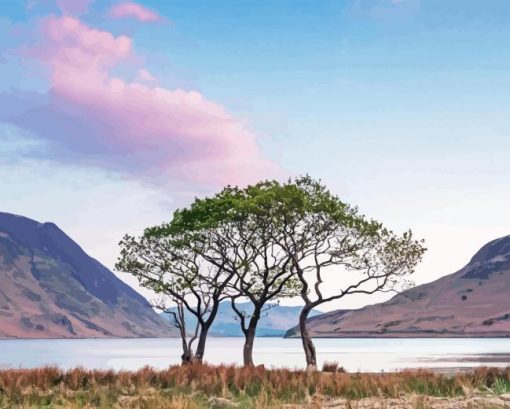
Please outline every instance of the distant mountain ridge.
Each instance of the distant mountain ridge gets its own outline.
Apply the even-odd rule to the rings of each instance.
[[[53,223],[40,223],[26,217],[0,212],[0,337],[36,338],[119,337],[151,337],[168,336],[173,334],[141,295],[119,279],[103,265],[86,254],[78,245]]]
[[[286,332],[288,328],[296,324],[302,307],[300,306],[281,306],[277,304],[270,304],[266,308],[261,317],[257,330],[257,337],[282,337]],[[230,302],[225,301],[220,304],[218,312],[210,331],[210,336],[237,337],[241,337],[243,334],[240,328],[240,323],[236,319],[236,314],[232,308]],[[196,318],[186,310],[185,319],[187,324],[188,330],[194,329],[196,322]],[[236,304],[239,309],[246,312],[248,316],[253,312],[253,305],[248,302]],[[312,316],[321,315],[320,311],[314,310],[309,314]],[[162,316],[169,320],[169,314],[163,312]]]
[[[510,337],[510,235],[490,242],[481,248],[464,268],[455,273],[441,278],[433,282],[415,287],[404,292],[383,303],[367,306],[358,310],[341,310],[329,312],[310,319],[307,326],[314,337]],[[291,337],[298,336],[298,328],[294,327],[287,332],[286,336]]]

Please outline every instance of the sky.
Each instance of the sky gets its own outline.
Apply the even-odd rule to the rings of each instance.
[[[145,227],[170,220],[173,210],[188,205],[194,197],[212,194],[226,184],[243,185],[267,178],[284,178],[305,174],[321,179],[336,195],[398,232],[411,228],[417,238],[424,238],[428,250],[413,279],[418,285],[459,270],[484,243],[510,233],[510,167],[510,75],[510,3],[506,0],[351,0],[319,1],[289,0],[246,2],[219,0],[117,1],[95,0],[3,0],[0,18],[0,210],[56,223],[93,256],[112,269],[119,252],[118,243],[125,233],[138,234]],[[386,294],[369,298],[356,296],[328,305],[323,309],[358,307],[390,297]],[[131,277],[117,272],[120,277],[135,286]]]

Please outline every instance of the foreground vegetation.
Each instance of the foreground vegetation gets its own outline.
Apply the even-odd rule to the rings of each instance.
[[[132,372],[124,371],[75,369],[64,371],[55,367],[46,367],[38,369],[10,369],[0,371],[0,408],[168,408],[181,409],[204,408],[249,408],[306,407],[310,408],[329,407],[409,407],[414,408],[439,407],[506,407],[491,403],[490,398],[510,392],[510,368],[501,370],[481,368],[469,373],[463,373],[451,376],[419,370],[378,374],[348,374],[340,372],[314,372],[280,369],[266,370],[262,367],[211,366],[193,364],[182,366],[174,366],[164,370],[156,370],[148,367]],[[467,396],[484,396],[489,406],[484,406],[479,399],[473,406],[428,406],[434,397],[448,397],[450,402],[460,402]],[[390,406],[370,405],[370,402],[392,402]],[[411,406],[397,406],[404,396]]]

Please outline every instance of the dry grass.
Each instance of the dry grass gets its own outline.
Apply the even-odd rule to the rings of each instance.
[[[322,370],[324,372],[331,372],[335,373],[339,372],[344,373],[346,372],[344,368],[340,366],[338,362],[336,361],[326,361],[323,363]]]
[[[447,376],[421,370],[379,374],[349,374],[337,372],[308,374],[303,371],[281,369],[267,370],[261,367],[247,368],[228,366],[187,365],[171,367],[165,370],[157,370],[147,367],[134,372],[75,369],[64,371],[52,366],[38,369],[17,369],[0,371],[0,407],[27,408],[121,408],[157,408],[190,409],[212,407],[263,408],[280,407],[284,404],[302,404],[328,399],[339,399],[358,400],[366,397],[389,398],[398,398],[404,395],[420,395],[450,397],[476,393],[500,394],[510,391],[510,368],[503,370],[482,368],[470,373]]]

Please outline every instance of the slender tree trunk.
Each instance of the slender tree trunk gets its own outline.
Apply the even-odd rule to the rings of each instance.
[[[254,366],[253,359],[253,348],[255,336],[255,331],[250,329],[249,328],[245,338],[245,342],[243,350],[243,356],[244,366]]]
[[[208,332],[213,323],[218,311],[219,306],[219,302],[216,298],[211,309],[208,319],[200,325],[200,332],[197,346],[195,354],[193,358],[194,362],[202,363],[205,352],[205,348],[207,339]]]
[[[186,336],[185,332],[181,329],[181,338],[183,354],[181,356],[181,364],[184,365],[190,362],[191,360],[190,352],[186,341]]]
[[[245,342],[243,350],[243,356],[244,366],[254,366],[253,359],[253,347],[256,334],[256,330],[260,316],[260,308],[255,308],[255,309],[249,323],[249,325],[245,334]]]
[[[200,330],[199,339],[198,337],[198,342],[194,359],[195,362],[202,363],[203,357],[204,356],[207,337],[208,332],[209,328],[208,326],[202,326]]]
[[[308,316],[311,310],[311,306],[305,306],[302,310],[300,314],[299,320],[299,324],[301,336],[303,347],[305,354],[307,366],[307,371],[316,371],[317,367],[316,350],[307,328],[306,323]]]
[[[178,305],[178,317],[174,312],[173,316],[178,324],[181,340],[182,346],[181,364],[183,365],[191,363],[193,356],[192,350],[189,347],[187,342],[186,325],[184,318],[184,311],[182,305]]]

